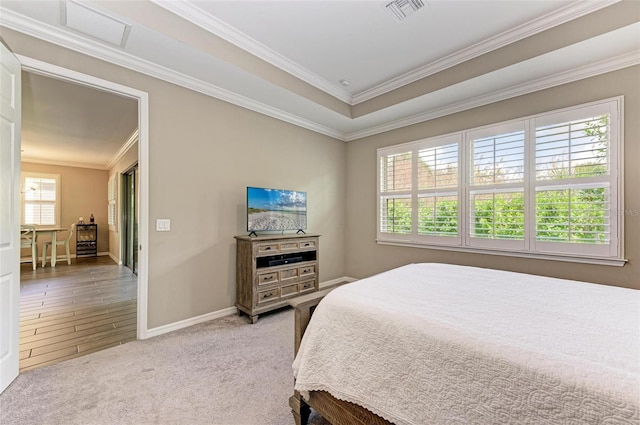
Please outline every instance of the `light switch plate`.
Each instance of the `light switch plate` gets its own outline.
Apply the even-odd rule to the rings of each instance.
[[[169,219],[156,219],[156,231],[170,231],[171,224],[171,220]]]

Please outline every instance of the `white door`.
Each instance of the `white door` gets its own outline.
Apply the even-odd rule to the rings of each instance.
[[[21,65],[17,58],[0,41],[0,187],[0,394],[17,377],[19,370],[19,328],[20,254],[20,162],[21,86]]]

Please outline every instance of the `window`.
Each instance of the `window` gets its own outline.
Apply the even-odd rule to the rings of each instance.
[[[469,152],[469,181],[466,191],[470,211],[469,218],[469,246],[523,250],[524,246],[525,202],[524,196],[525,188],[525,123],[521,121],[503,125],[495,126],[468,132],[467,137]]]
[[[22,222],[25,224],[54,227],[59,226],[60,220],[60,176],[57,174],[44,174],[40,173],[22,172]]]
[[[621,140],[620,117],[622,97],[451,134],[378,150],[378,242],[519,255],[621,264],[622,258],[620,239],[622,224],[616,211],[623,211],[619,185]]]
[[[114,174],[109,178],[108,183],[108,220],[109,230],[113,231],[117,231],[116,225],[117,209],[116,201],[117,197],[117,174]]]
[[[380,210],[380,230],[386,233],[399,234],[410,234],[412,231],[412,204],[411,200],[412,186],[412,155],[411,151],[405,152],[401,151],[396,153],[393,152],[381,159],[380,166],[380,201],[381,205]]]
[[[577,253],[600,256],[617,256],[618,234],[618,218],[616,211],[622,211],[618,203],[618,175],[617,110],[612,104],[608,111],[605,105],[597,105],[535,118],[535,140],[532,176],[534,183],[535,221],[532,225],[536,236],[533,242],[538,252]]]
[[[421,144],[418,149],[417,173],[418,185],[417,191],[418,203],[418,223],[417,234],[424,236],[437,236],[447,240],[456,241],[459,234],[457,226],[458,220],[458,199],[459,172],[458,168],[459,140],[455,137],[441,139]]]

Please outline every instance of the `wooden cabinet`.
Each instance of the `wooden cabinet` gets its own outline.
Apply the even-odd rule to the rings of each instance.
[[[317,291],[319,283],[319,235],[308,235],[285,235],[251,237],[247,236],[236,236],[237,243],[236,270],[236,306],[239,311],[248,314],[253,324],[257,321],[259,314],[288,305],[288,300],[296,296]]]
[[[87,256],[97,256],[97,224],[76,224],[76,257]]]

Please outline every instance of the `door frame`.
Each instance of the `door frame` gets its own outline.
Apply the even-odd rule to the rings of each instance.
[[[148,264],[149,236],[148,232],[149,214],[149,116],[148,93],[143,91],[75,71],[25,56],[14,54],[22,64],[22,70],[94,88],[98,90],[110,92],[122,96],[138,100],[138,163],[140,180],[138,188],[139,194],[138,259],[137,321],[137,339],[148,339],[147,315],[148,307]]]

